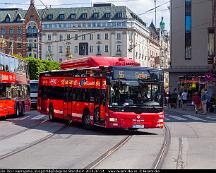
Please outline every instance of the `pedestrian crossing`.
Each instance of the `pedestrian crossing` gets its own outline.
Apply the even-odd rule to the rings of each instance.
[[[202,122],[215,121],[216,123],[216,115],[214,116],[208,116],[196,114],[197,115],[181,114],[181,115],[173,113],[165,113],[165,117],[164,118],[165,122],[174,122],[178,121],[182,122],[186,121],[188,122],[193,121],[198,122]],[[44,119],[45,121],[49,119],[48,115],[40,114],[39,115],[33,116],[27,116],[16,118],[10,118],[7,120],[17,121],[30,120],[34,121],[41,120],[43,121]]]
[[[190,122],[193,121],[197,122],[201,122],[216,121],[216,115],[214,116],[205,116],[197,114],[198,115],[188,115],[190,114],[183,115],[185,114],[179,115],[179,114],[177,115],[173,113],[174,114],[167,114],[166,112],[165,117],[165,122],[169,122],[182,121],[182,122],[186,121]]]

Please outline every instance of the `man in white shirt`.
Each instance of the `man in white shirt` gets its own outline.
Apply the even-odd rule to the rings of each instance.
[[[186,90],[185,89],[181,96],[182,98],[183,105],[182,106],[183,110],[185,110],[187,102],[187,98],[188,94]]]

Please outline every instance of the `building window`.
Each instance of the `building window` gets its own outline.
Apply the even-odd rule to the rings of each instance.
[[[109,38],[109,34],[107,33],[105,33],[105,40],[108,40]]]
[[[8,23],[10,22],[10,17],[7,15],[6,19],[5,17],[5,22]]]
[[[51,34],[48,34],[48,40],[51,40]]]
[[[75,40],[78,40],[78,34],[75,34]]]
[[[93,53],[93,46],[90,46],[90,48],[89,52],[92,53]]]
[[[118,12],[116,15],[117,18],[122,18],[123,16],[122,12]]]
[[[74,49],[74,53],[78,53],[78,46],[75,46]]]
[[[100,34],[97,34],[97,39],[100,40]]]
[[[34,16],[30,16],[30,21],[34,21]]]
[[[101,54],[100,45],[97,45],[97,54]]]
[[[1,34],[4,35],[6,34],[6,29],[5,28],[1,28]]]
[[[14,28],[11,27],[9,30],[9,34],[14,34]]]
[[[62,41],[63,41],[63,35],[59,35],[59,40]]]
[[[59,14],[59,18],[60,20],[64,20],[64,14]]]
[[[70,34],[67,34],[67,40],[70,40],[71,36]]]
[[[121,40],[121,33],[117,33],[117,40]]]
[[[86,19],[87,17],[87,13],[83,13],[81,16],[81,19]]]
[[[70,15],[71,20],[72,19],[76,19],[76,13],[75,15],[74,13]]]
[[[191,0],[185,0],[185,58],[186,60],[190,60],[192,55],[191,56],[192,51],[191,38],[191,32],[192,20],[191,15],[192,13],[191,10],[192,12],[191,8],[192,10],[191,5]]]
[[[121,45],[117,45],[117,52],[121,52]]]
[[[93,34],[90,34],[90,40],[93,40]]]
[[[23,39],[19,38],[16,40],[18,41],[17,46],[18,49],[22,48],[22,40]]]
[[[50,45],[49,45],[47,49],[50,54],[52,50],[52,49]]]
[[[105,18],[109,19],[111,16],[111,14],[109,13],[105,13],[104,16]]]
[[[48,20],[52,20],[53,18],[53,14],[48,14],[47,17]]]
[[[85,40],[85,34],[82,35],[82,40]]]
[[[63,46],[59,46],[59,53],[63,53]]]
[[[94,19],[98,19],[99,17],[99,13],[93,13],[93,17]]]
[[[105,45],[105,52],[109,52],[109,46],[107,45]]]

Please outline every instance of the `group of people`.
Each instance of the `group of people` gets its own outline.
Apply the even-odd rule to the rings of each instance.
[[[202,113],[203,114],[207,114],[207,111],[209,111],[211,98],[207,90],[208,89],[203,89],[199,92],[195,92],[192,96],[192,104],[194,107],[195,112],[198,113],[200,110]],[[188,98],[188,94],[187,90],[185,90],[182,92],[177,92],[177,91],[175,88],[174,91],[172,93],[168,94],[166,98],[167,98],[168,102],[168,106],[172,108],[181,108],[184,110],[186,110],[186,107],[190,100]]]

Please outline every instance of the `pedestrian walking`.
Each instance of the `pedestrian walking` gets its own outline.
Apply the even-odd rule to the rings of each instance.
[[[201,113],[205,115],[207,112],[207,102],[208,100],[207,95],[205,90],[202,90],[201,95],[202,108],[202,112],[204,113]]]
[[[192,100],[193,100],[194,108],[197,115],[200,105],[201,101],[201,99],[197,92],[196,92],[193,97]]]
[[[183,105],[182,103],[182,109],[185,110],[186,110],[186,107],[188,94],[186,90],[185,89],[181,96],[182,97],[182,101]]]
[[[178,93],[178,108],[181,108],[182,106],[182,100],[181,93]]]
[[[207,112],[210,112],[211,102],[211,96],[209,94],[207,88],[205,92],[206,92],[207,102],[207,106],[206,104],[207,108]]]

